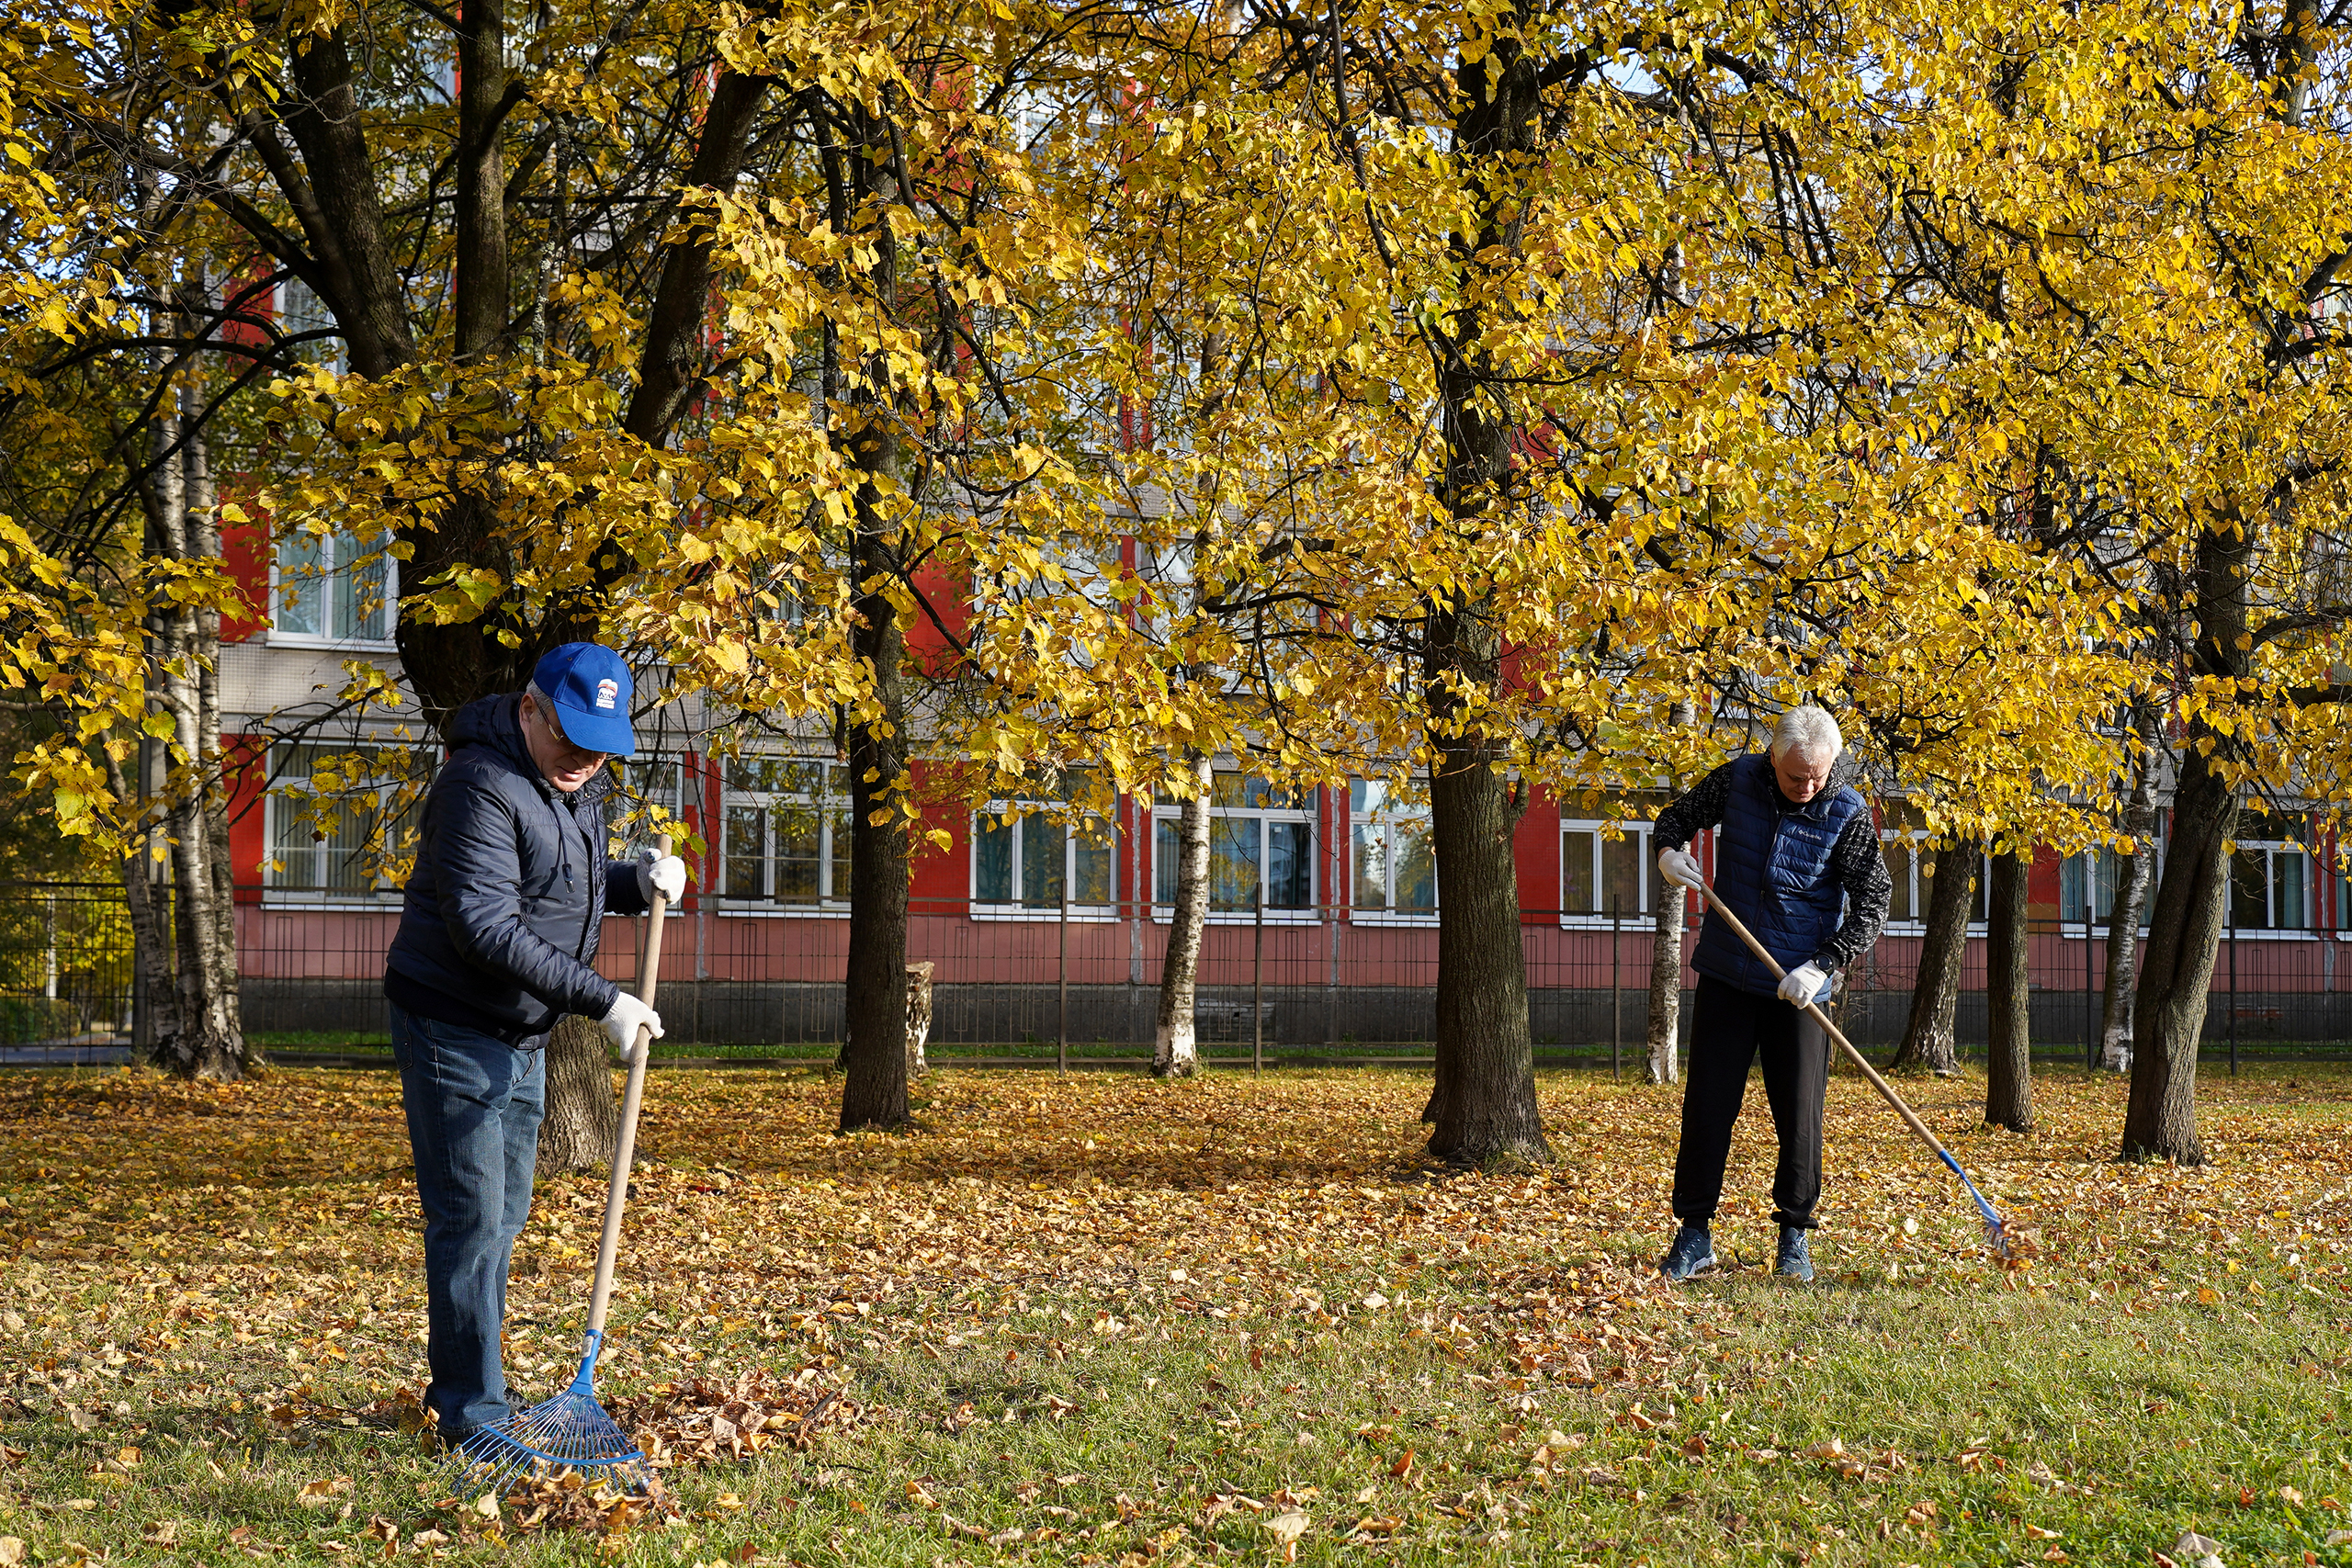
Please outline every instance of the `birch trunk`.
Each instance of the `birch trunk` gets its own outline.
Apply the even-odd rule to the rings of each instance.
[[[182,1077],[236,1082],[250,1066],[238,1010],[232,872],[225,863],[225,827],[220,820],[218,663],[218,623],[177,604],[164,604],[149,616],[153,689],[172,728],[173,766],[167,773],[163,817],[172,880],[173,1029],[155,1047],[155,1063]],[[218,535],[211,520],[212,487],[203,432],[194,420],[173,408],[154,420],[149,476],[140,489],[152,549],[175,561],[218,560]]]
[[[1179,830],[1180,846],[1177,891],[1160,980],[1155,1033],[1154,1074],[1163,1077],[1189,1077],[1199,1071],[1195,1018],[1196,982],[1209,899],[1209,875],[1212,772],[1211,759],[1202,756],[1189,759],[1193,793],[1183,801]]]
[[[1659,908],[1657,914],[1650,984],[1646,1074],[1648,1082],[1660,1086],[1678,1082],[1678,1034],[1682,976],[1686,893],[1661,881]]]
[[[2132,837],[2134,851],[2122,860],[2107,935],[2107,971],[2102,999],[2100,1065],[2110,1072],[2128,1073],[2132,1066],[2133,1016],[2137,979],[2139,929],[2154,878],[2156,782],[2161,760],[2161,735],[2154,713],[2135,705],[2134,720],[2145,748],[2137,782],[2126,810],[2124,828]]]

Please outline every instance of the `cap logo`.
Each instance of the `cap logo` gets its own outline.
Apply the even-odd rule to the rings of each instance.
[[[609,710],[615,707],[618,691],[617,682],[610,678],[599,680],[596,686],[595,707]]]

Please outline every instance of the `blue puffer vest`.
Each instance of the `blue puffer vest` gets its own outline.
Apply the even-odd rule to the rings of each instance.
[[[1867,807],[1862,796],[1850,786],[1833,785],[1802,807],[1782,803],[1769,756],[1750,755],[1735,760],[1715,854],[1715,894],[1788,971],[1810,961],[1834,934],[1842,917],[1844,894],[1827,874],[1833,849],[1851,818]],[[1754,994],[1773,995],[1779,984],[1736,933],[1709,913],[1691,959],[1697,972]],[[1826,1000],[1831,989],[1826,982],[1815,1000]]]

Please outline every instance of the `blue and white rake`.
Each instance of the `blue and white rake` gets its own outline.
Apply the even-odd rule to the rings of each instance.
[[[1996,1256],[2007,1260],[2012,1255],[2005,1220],[1972,1181],[1958,1161],[1816,1004],[1809,1001],[1804,1010],[1815,1019],[1904,1121],[1915,1135],[1958,1178],[1984,1219],[1988,1245]],[[1722,903],[1712,887],[1702,883],[1698,887],[1715,916],[1722,918],[1777,978],[1785,976],[1781,966],[1735,915]]]
[[[593,1374],[603,1344],[650,1043],[650,1031],[641,1028],[632,1052],[612,1163],[603,1232],[587,1318],[583,1358],[570,1386],[553,1398],[517,1414],[502,1425],[481,1427],[462,1442],[457,1459],[460,1486],[473,1495],[500,1492],[517,1480],[569,1469],[603,1479],[633,1493],[648,1490],[651,1477],[646,1455],[602,1407],[595,1396]],[[667,900],[656,894],[649,914],[639,976],[639,997],[650,1008],[655,998]],[[658,840],[662,854],[670,852],[666,835]]]

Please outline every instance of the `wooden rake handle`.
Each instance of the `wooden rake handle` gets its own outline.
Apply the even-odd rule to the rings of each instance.
[[[1896,1092],[1827,1017],[1815,1002],[1808,1001],[1803,1010],[1811,1015],[1899,1115],[1917,1137],[1949,1167],[1959,1168],[1939,1141]],[[1697,886],[1713,912],[1723,919],[1777,978],[1785,978],[1785,970],[1719,898],[1711,886],[1702,881]]]
[[[591,1337],[601,1337],[611,1293],[650,1043],[650,1027],[641,1025],[630,1055],[628,1072],[611,1167],[604,1224],[586,1330]],[[655,1000],[668,900],[656,891],[649,912],[639,976],[638,996],[650,1009]],[[664,834],[655,840],[659,853],[669,855],[673,840]]]

